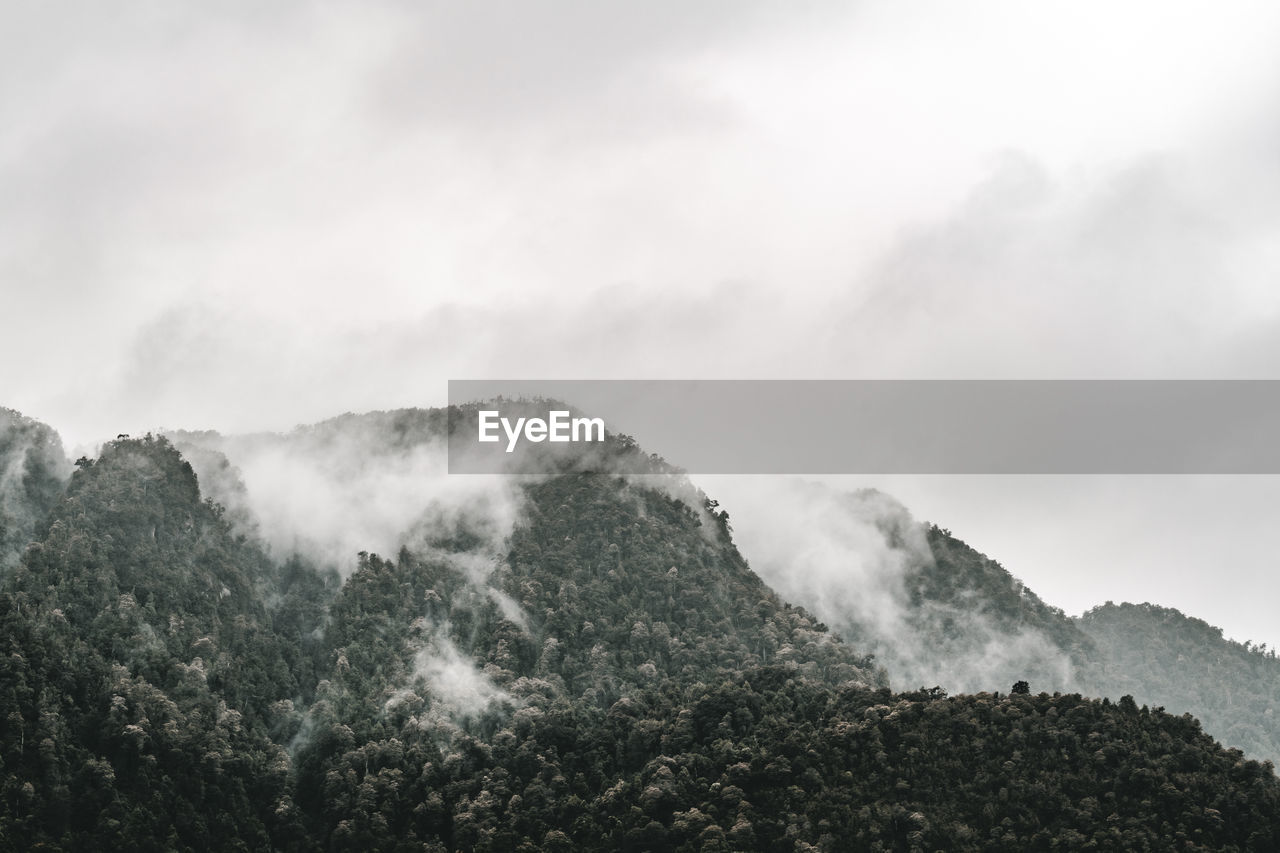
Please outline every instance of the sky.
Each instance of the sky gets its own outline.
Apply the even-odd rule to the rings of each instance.
[[[0,55],[0,402],[55,426],[73,450],[146,429],[278,430],[345,412],[444,403],[448,378],[1276,378],[1280,361],[1280,111],[1280,5],[1261,2],[856,2],[437,3],[375,2],[170,4],[138,1],[117,4],[9,3]],[[1280,578],[1266,531],[1280,504],[1275,478],[896,477],[849,481],[883,488],[1001,562],[1048,600],[1074,613],[1110,598],[1174,605],[1226,628],[1230,637],[1277,643]]]

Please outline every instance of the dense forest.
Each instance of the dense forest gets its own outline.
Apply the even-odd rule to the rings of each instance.
[[[1233,693],[1212,733],[1219,738],[1241,714],[1275,698],[1259,684],[1271,655],[1250,648],[1204,660],[1222,634],[1172,611],[1103,607],[1074,622],[1022,589],[1003,569],[938,528],[922,529],[935,560],[908,580],[918,609],[985,590],[983,608],[1012,627],[1033,626],[1072,656],[1082,672],[1125,690],[1104,700],[1017,683],[952,697],[941,686],[895,693],[882,662],[767,586],[737,551],[727,513],[627,438],[614,438],[611,470],[571,467],[499,486],[414,493],[384,472],[415,463],[448,426],[440,411],[411,411],[344,418],[285,436],[231,440],[210,434],[117,439],[67,473],[48,461],[56,436],[28,420],[0,458],[22,485],[4,511],[25,546],[0,595],[0,849],[277,850],[726,850],[1139,849],[1250,850],[1280,848],[1280,785],[1271,766],[1219,745],[1189,713],[1199,708],[1162,701],[1154,671],[1200,666],[1203,689],[1253,677],[1255,689]],[[307,481],[306,498],[340,483],[359,498],[314,525],[317,504],[276,540],[265,530],[273,504],[250,501],[258,472],[275,475],[323,457],[330,474]],[[329,564],[323,533],[333,518],[381,519],[416,494],[395,551],[363,550],[350,566]],[[260,453],[248,478],[231,461],[249,445]],[[965,628],[928,616],[920,625],[944,638]],[[1160,640],[1141,620],[1156,618],[1168,631]],[[396,498],[382,508],[377,483]]]

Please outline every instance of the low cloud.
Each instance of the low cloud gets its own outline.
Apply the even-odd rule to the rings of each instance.
[[[1073,666],[1070,658],[1039,630],[1031,628],[1008,629],[989,616],[979,590],[961,590],[954,600],[917,600],[911,586],[936,563],[923,526],[898,501],[877,491],[840,492],[819,484],[778,477],[699,477],[729,512],[736,542],[754,571],[785,599],[809,610],[858,650],[875,654],[898,690],[939,685],[952,692],[1007,690],[1014,680],[1029,676],[1038,689],[1065,689],[1072,684]]]
[[[449,637],[447,626],[432,637],[427,646],[418,652],[414,659],[413,676],[424,681],[434,709],[456,723],[461,723],[478,717],[493,708],[513,701],[511,696],[499,687],[482,671],[477,667],[475,661],[461,652]]]
[[[179,446],[190,442],[224,454],[244,489],[211,459],[196,470],[212,497],[247,517],[277,560],[299,553],[319,566],[337,568],[344,576],[354,570],[361,550],[394,559],[402,547],[424,552],[435,542],[465,535],[474,559],[492,562],[519,517],[521,494],[513,478],[496,475],[448,476],[446,446],[430,411],[419,410],[344,417],[287,433],[224,437],[213,434],[175,433]],[[482,574],[476,566],[468,564],[468,576]]]

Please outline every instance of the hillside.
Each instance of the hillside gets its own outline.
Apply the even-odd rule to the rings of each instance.
[[[818,484],[770,484],[762,499],[733,502],[744,548],[758,572],[790,599],[809,608],[847,642],[874,655],[898,689],[938,685],[952,692],[992,690],[1026,679],[1036,690],[1073,691],[1114,700],[1129,694],[1141,702],[1196,716],[1212,736],[1258,760],[1280,761],[1280,665],[1273,650],[1225,640],[1221,630],[1177,611],[1148,604],[1104,604],[1073,620],[1041,599],[1000,564],[936,525],[917,523],[900,503],[874,489],[843,493]]]
[[[1174,713],[1192,713],[1225,744],[1242,749],[1250,756],[1280,764],[1280,663],[1274,650],[1226,639],[1221,629],[1172,609],[1149,604],[1113,604],[1109,602],[1084,613],[1076,622],[1092,638],[1098,653],[1082,678],[1092,692],[1102,695],[1132,694],[1142,702],[1164,706]]]
[[[943,529],[917,521],[903,505],[888,495],[868,488],[847,493],[818,483],[763,478],[758,486],[731,483],[725,500],[733,510],[737,537],[754,570],[788,599],[811,610],[847,642],[876,656],[896,688],[905,689],[940,687],[952,693],[1003,690],[1016,681],[1028,679],[1037,690],[1075,690],[1075,668],[1091,654],[1091,640],[1060,610],[1047,604],[1003,567]]]
[[[71,472],[59,436],[48,426],[9,409],[0,408],[0,573],[13,567],[28,544],[37,536],[37,530],[60,497]]]
[[[109,442],[97,460],[83,460],[0,596],[0,849],[573,850],[1050,849],[1056,845],[1127,849],[1247,850],[1280,846],[1280,784],[1269,768],[1215,744],[1192,718],[1071,694],[891,692],[877,663],[770,589],[739,555],[725,513],[682,478],[573,470],[532,478],[473,478],[465,486],[441,484],[429,428],[388,451],[377,436],[440,416],[423,412],[357,416],[288,438],[252,440],[271,452],[235,457],[236,444],[205,434],[200,468],[244,502],[239,520],[205,498],[195,471],[163,437]],[[938,530],[938,566],[953,566],[961,589],[1005,588],[997,571]],[[342,543],[366,537],[382,541],[327,570],[314,558],[327,524],[349,517]],[[1054,616],[1014,590],[993,613],[1052,630]],[[255,503],[265,473],[300,480]],[[299,516],[262,515],[299,495],[311,498]],[[920,596],[946,596],[941,580],[924,571]],[[630,442],[617,445],[628,466],[644,458]],[[406,526],[394,536],[374,520]]]
[[[0,671],[0,717],[6,720],[0,754],[3,762],[1,838],[79,849],[199,848],[211,837],[237,837],[252,846],[266,845],[275,810],[289,801],[288,757],[269,737],[283,706],[305,693],[306,649],[286,639],[316,624],[291,625],[306,609],[293,599],[318,587],[313,572],[288,590],[276,569],[252,543],[232,535],[217,506],[201,501],[194,473],[163,438],[111,442],[96,461],[82,460],[41,541],[30,548],[0,598],[0,635],[5,645]],[[263,602],[274,599],[279,603],[270,613]]]

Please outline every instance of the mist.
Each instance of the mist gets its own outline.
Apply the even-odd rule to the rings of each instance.
[[[513,702],[511,695],[497,686],[476,664],[474,660],[462,653],[449,637],[446,625],[431,638],[430,643],[418,652],[414,659],[413,677],[423,681],[432,699],[436,714],[444,716],[456,723],[462,723],[475,718],[496,706]]]
[[[407,549],[416,559],[446,565],[469,590],[455,592],[451,606],[474,609],[494,605],[504,618],[525,631],[529,621],[518,603],[491,581],[505,554],[505,543],[521,514],[520,479],[503,475],[448,476],[442,411],[408,410],[344,416],[281,434],[223,436],[216,433],[174,433],[175,440],[196,471],[205,495],[224,505],[227,518],[238,531],[262,541],[275,561],[298,557],[319,570],[337,570],[345,580],[358,568],[361,553],[401,560]],[[468,637],[455,637],[447,615],[438,623],[424,613],[415,624],[415,633],[401,653],[408,658],[404,673],[385,688],[390,691],[383,712],[409,716],[414,726],[446,740],[489,711],[510,705],[515,700],[470,656]],[[295,751],[310,741],[310,729],[306,723],[291,747]]]
[[[224,436],[208,433],[174,433],[180,447],[193,446],[219,455],[190,454],[206,495],[226,505],[231,516],[248,532],[258,534],[278,561],[298,554],[320,567],[335,568],[346,578],[355,568],[360,551],[394,559],[403,546],[420,553],[463,534],[483,565],[498,554],[519,517],[521,494],[514,478],[498,475],[448,476],[446,444],[427,412],[402,412],[343,417],[283,434]],[[480,583],[483,573],[474,562],[467,564],[467,576]]]
[[[0,572],[6,571],[17,563],[69,479],[72,467],[66,457],[59,435],[47,426],[8,409],[0,408]]]
[[[896,689],[940,686],[951,692],[1007,690],[1014,681],[1029,678],[1037,690],[1066,690],[1074,686],[1074,666],[1069,656],[1041,631],[1033,627],[1012,628],[985,610],[989,605],[977,589],[959,589],[950,600],[937,600],[912,594],[923,573],[936,563],[924,526],[896,499],[875,490],[847,492],[790,477],[698,477],[729,512],[736,544],[754,571],[785,599],[808,610],[858,650],[875,654]]]

